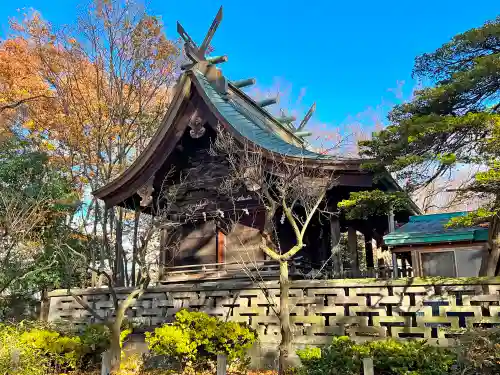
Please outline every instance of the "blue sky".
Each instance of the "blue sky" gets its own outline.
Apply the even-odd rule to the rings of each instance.
[[[434,50],[459,32],[478,26],[500,13],[500,3],[496,0],[477,0],[473,2],[463,0],[375,1],[371,0],[341,1],[255,0],[251,1],[231,0],[192,0],[186,1],[150,0],[149,7],[151,14],[162,16],[168,37],[176,38],[175,21],[179,20],[197,43],[201,41],[220,5],[224,5],[224,19],[213,41],[214,55],[226,54],[230,60],[222,66],[224,74],[230,79],[256,78],[260,89],[276,89],[277,84],[289,91],[282,105],[295,107],[301,112],[316,100],[317,106],[315,122],[338,126],[356,118],[370,126],[374,117],[386,113],[390,106],[408,96],[415,84],[410,77],[415,55]],[[1,0],[0,13],[0,36],[6,36],[8,16],[15,16],[18,8],[31,7],[40,10],[43,16],[54,24],[73,23],[76,17],[79,0]]]

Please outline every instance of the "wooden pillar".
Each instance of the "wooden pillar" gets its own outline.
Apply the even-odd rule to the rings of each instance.
[[[398,267],[397,258],[397,253],[393,252],[392,254],[393,272],[393,278],[395,278],[395,279],[399,277]]]
[[[343,270],[343,266],[341,258],[340,245],[341,234],[340,229],[340,223],[338,217],[334,216],[330,219],[330,228],[331,248],[333,268],[333,273],[334,273],[333,277],[340,277]]]
[[[373,253],[372,240],[372,236],[369,232],[364,234],[365,247],[366,261],[366,265],[368,269],[374,268],[374,260]]]
[[[172,259],[169,259],[167,246],[166,242],[167,242],[168,235],[167,230],[166,228],[162,228],[160,231],[160,244],[159,265],[159,275],[160,281],[165,275],[165,266],[166,268],[171,260]]]
[[[48,289],[44,288],[41,293],[41,299],[40,310],[39,319],[44,322],[47,322],[48,320],[50,309],[50,299],[48,295]]]
[[[328,223],[322,222],[320,226],[320,242],[319,240],[320,247],[318,253],[320,258],[318,263],[322,265],[328,260],[330,259],[331,243],[330,228]]]
[[[421,277],[423,276],[421,272],[419,259],[420,257],[418,251],[414,250],[411,251],[411,255],[413,274],[410,276],[417,277]]]
[[[217,251],[216,258],[216,262],[219,263],[225,263],[225,253],[226,237],[224,233],[218,228],[217,227],[216,238],[216,253]]]
[[[388,229],[389,233],[393,232],[395,229],[395,221],[394,212],[392,208],[392,206],[389,211],[388,218]]]
[[[350,226],[348,228],[348,246],[350,257],[350,266],[351,272],[353,276],[357,274],[359,270],[358,256],[357,249],[357,235],[356,230],[354,227]]]

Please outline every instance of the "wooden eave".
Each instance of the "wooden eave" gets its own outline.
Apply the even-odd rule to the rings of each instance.
[[[183,134],[184,128],[181,129],[171,125],[178,119],[178,115],[183,113],[183,106],[187,106],[187,100],[191,92],[191,79],[184,73],[180,78],[178,83],[176,92],[166,114],[163,119],[159,128],[145,149],[127,169],[113,180],[104,186],[92,192],[92,194],[105,202],[106,207],[112,207],[124,201],[133,195],[149,180],[165,161],[177,142]]]
[[[486,247],[489,241],[474,241],[470,240],[468,241],[446,242],[427,243],[429,244],[422,243],[399,245],[389,246],[391,252],[396,253],[401,253],[414,251],[421,252],[430,252],[451,250],[455,249],[466,250],[475,250],[482,249],[486,250]]]

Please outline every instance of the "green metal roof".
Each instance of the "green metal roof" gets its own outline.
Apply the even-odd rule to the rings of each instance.
[[[488,228],[478,226],[470,227],[460,227],[446,228],[445,226],[452,218],[467,215],[467,212],[457,212],[453,213],[449,213],[415,216],[411,216],[409,222],[391,233],[384,236],[384,241],[387,246],[401,246],[419,244],[446,243],[450,242],[471,241],[486,241],[488,238]]]
[[[309,150],[304,147],[287,142],[280,136],[276,130],[276,125],[270,115],[266,115],[252,106],[247,104],[243,98],[236,94],[234,90],[230,90],[228,97],[223,99],[207,79],[199,70],[194,70],[194,76],[204,91],[206,95],[229,124],[243,137],[249,140],[259,146],[270,151],[284,155],[295,157],[301,157],[315,159],[340,159],[329,155],[324,155]]]

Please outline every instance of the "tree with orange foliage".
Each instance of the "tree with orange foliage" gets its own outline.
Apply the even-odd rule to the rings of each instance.
[[[167,39],[162,29],[162,22],[156,17],[148,15],[144,9],[130,1],[114,0],[95,0],[85,13],[80,16],[75,27],[56,28],[42,19],[37,12],[26,13],[20,21],[11,21],[12,36],[0,44],[0,134],[20,128],[32,137],[42,150],[49,153],[53,163],[57,163],[79,184],[82,194],[85,188],[94,190],[108,182],[125,169],[145,146],[157,128],[168,105],[170,93],[175,80],[177,61],[179,54],[176,43]],[[126,267],[129,261],[122,246],[125,214],[121,208],[106,210],[93,199],[85,211],[81,228],[90,229],[93,235],[102,234],[104,246],[92,261],[109,268],[117,285],[132,284],[135,276],[127,278]]]
[[[146,10],[132,1],[120,0],[94,0],[79,17],[75,26],[54,27],[34,11],[24,14],[21,20],[11,20],[11,35],[0,43],[0,137],[20,133],[29,138],[32,144],[49,156],[51,164],[55,165],[79,187],[82,198],[86,191],[102,186],[124,170],[143,149],[158,127],[167,108],[175,79],[179,50],[175,42],[167,39],[160,19],[148,14]],[[88,261],[88,268],[107,279],[110,288],[126,285],[137,286],[125,301],[118,302],[117,315],[121,316],[109,324],[114,336],[119,336],[122,314],[133,301],[143,293],[149,281],[149,275],[135,271],[135,265],[140,263],[137,254],[127,254],[123,245],[127,225],[138,226],[140,222],[133,216],[128,218],[122,208],[107,209],[94,199],[78,212],[79,229],[102,239],[101,246],[90,254],[73,254],[74,259],[85,257]],[[115,368],[119,363],[119,344],[113,340],[113,360]],[[132,272],[126,269],[132,262]],[[139,241],[135,235],[133,242]]]

